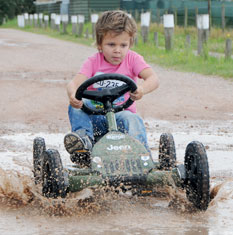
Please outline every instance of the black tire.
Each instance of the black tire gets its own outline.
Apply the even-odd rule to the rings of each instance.
[[[159,149],[159,158],[160,168],[163,169],[167,170],[172,168],[175,167],[176,159],[176,151],[174,139],[171,133],[164,133],[160,136]]]
[[[43,157],[43,153],[46,149],[45,140],[43,138],[39,137],[38,137],[34,139],[33,144],[33,165],[34,171],[33,169],[34,177],[35,184],[37,184],[41,183],[42,178],[41,175],[41,170]]]
[[[90,152],[86,152],[88,153],[74,153],[70,155],[70,157],[71,161],[77,165],[78,167],[83,168],[90,168],[91,166],[91,161]]]
[[[65,197],[68,191],[68,176],[65,172],[63,168],[62,163],[59,152],[57,150],[49,149],[44,152],[43,162],[42,169],[42,191],[43,195],[50,198]]]
[[[210,199],[210,192],[209,173],[209,169],[207,155],[204,147],[202,143],[194,141],[187,145],[185,156],[185,169],[186,177],[185,181],[186,195],[189,201],[193,203],[196,208],[200,210],[207,210]]]

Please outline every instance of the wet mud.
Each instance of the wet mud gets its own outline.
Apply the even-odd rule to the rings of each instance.
[[[165,122],[150,119],[146,121],[149,143],[153,153],[154,161],[158,160],[159,137],[162,132],[169,132],[173,130],[177,154],[177,162],[183,163],[185,147],[192,140],[201,140],[206,147],[210,167],[211,191],[211,201],[208,209],[204,212],[197,211],[187,199],[184,191],[177,188],[166,187],[156,188],[154,196],[133,196],[129,193],[116,193],[112,190],[100,189],[86,189],[80,192],[71,194],[65,199],[49,199],[41,196],[41,186],[34,184],[32,168],[32,141],[37,136],[44,137],[48,148],[55,148],[59,150],[64,165],[70,164],[69,156],[66,152],[62,143],[62,139],[65,133],[50,134],[46,133],[25,133],[5,134],[0,137],[8,146],[14,145],[12,152],[8,149],[2,150],[2,158],[5,154],[5,162],[1,157],[0,184],[0,209],[3,219],[0,226],[6,234],[14,234],[14,230],[8,233],[9,227],[4,225],[4,221],[10,220],[14,227],[23,234],[28,234],[27,229],[34,233],[45,234],[49,232],[61,234],[69,232],[76,234],[163,234],[169,233],[174,234],[217,234],[224,230],[227,235],[232,230],[233,210],[232,200],[233,196],[233,176],[231,167],[233,163],[232,157],[233,147],[230,143],[233,136],[233,132],[226,123],[218,123],[218,127],[214,131],[207,122]],[[20,145],[20,151],[17,150]]]

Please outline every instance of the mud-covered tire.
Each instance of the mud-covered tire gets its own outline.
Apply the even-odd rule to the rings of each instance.
[[[43,154],[46,149],[45,141],[44,139],[40,137],[36,137],[33,142],[33,168],[34,178],[35,184],[37,184],[41,183],[42,178],[41,174],[41,170],[43,158]]]
[[[200,210],[206,210],[208,207],[210,199],[210,192],[209,173],[209,169],[207,155],[204,147],[202,143],[196,141],[192,141],[194,142],[189,143],[186,149],[185,154],[185,167],[186,177],[185,181],[186,195],[189,201],[193,203],[196,208]]]
[[[166,170],[175,167],[176,159],[176,151],[174,139],[171,133],[164,133],[160,136],[159,147],[159,158],[160,168]]]
[[[90,168],[91,164],[91,161],[90,152],[85,152],[87,153],[75,153],[70,155],[70,158],[73,163],[75,163],[78,167],[83,168]]]
[[[44,152],[44,153],[42,169],[42,194],[47,197],[52,198],[62,197],[62,198],[66,197],[68,190],[68,176],[64,170],[62,164],[62,163],[59,152],[57,150],[49,149]]]

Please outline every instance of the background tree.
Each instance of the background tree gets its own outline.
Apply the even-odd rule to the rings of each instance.
[[[32,14],[35,12],[35,8],[34,1],[36,0],[0,0],[0,26],[3,22],[4,17],[6,19],[4,20],[12,19],[19,14],[26,13]]]

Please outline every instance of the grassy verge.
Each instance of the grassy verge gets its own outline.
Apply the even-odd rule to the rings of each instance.
[[[233,59],[224,60],[226,59],[223,57],[211,57],[209,51],[224,54],[225,46],[225,42],[227,38],[233,39],[233,30],[228,30],[223,33],[220,29],[212,29],[206,46],[203,55],[197,56],[193,53],[197,48],[197,33],[194,27],[187,28],[187,29],[176,27],[174,31],[173,44],[174,45],[173,50],[167,52],[164,48],[164,44],[165,44],[163,27],[160,25],[152,24],[150,30],[149,39],[147,43],[143,43],[139,33],[138,32],[139,37],[138,42],[132,49],[144,56],[146,61],[166,67],[182,71],[194,72],[207,75],[217,75],[226,78],[233,79]],[[49,28],[45,29],[32,27],[28,26],[19,30],[46,35],[55,38],[83,44],[90,46],[94,44],[94,42],[91,37],[87,38],[83,37],[76,37],[71,33],[72,29],[70,24],[67,29],[68,34],[63,34]],[[11,28],[18,29],[16,20],[11,20],[0,28]],[[154,32],[158,32],[158,41],[159,47],[156,47],[153,38]],[[189,48],[185,47],[186,36],[190,34],[191,40]],[[91,31],[91,24],[87,22],[84,26],[84,33],[88,28],[89,34]]]

